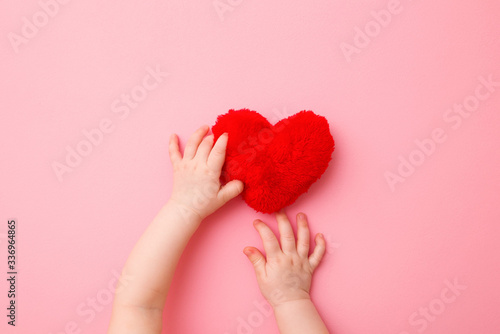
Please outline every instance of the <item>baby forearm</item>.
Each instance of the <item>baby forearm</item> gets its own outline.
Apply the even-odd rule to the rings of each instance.
[[[274,312],[279,329],[281,334],[301,334],[305,333],[316,334],[328,334],[329,332],[311,300],[309,299],[302,299],[289,302],[279,305],[274,308]]]
[[[170,137],[169,150],[174,176],[171,199],[162,208],[135,245],[122,271],[122,276],[128,278],[118,282],[108,334],[160,333],[162,329],[162,317],[166,299],[177,264],[185,247],[203,219],[243,191],[242,181],[233,180],[221,187],[220,181],[221,169],[224,163],[228,135],[221,135],[214,145],[214,135],[203,138],[210,127],[202,126],[189,138],[182,155],[179,149],[179,139],[175,134]]]
[[[116,295],[116,301],[123,304],[151,308],[163,309],[168,291],[179,259],[185,247],[201,221],[199,217],[190,214],[186,211],[182,211],[180,207],[169,201],[161,209],[134,247],[123,269],[127,276],[131,278],[127,285],[121,288],[120,293]]]

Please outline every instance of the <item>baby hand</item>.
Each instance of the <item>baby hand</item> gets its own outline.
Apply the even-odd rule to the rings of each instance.
[[[271,229],[263,222],[259,220],[254,220],[254,226],[259,233],[262,240],[267,259],[262,254],[256,247],[245,247],[244,252],[252,263],[254,267],[261,292],[273,308],[286,303],[303,299],[310,299],[310,286],[313,272],[320,262],[325,252],[326,243],[322,234],[317,234],[315,238],[316,246],[309,257],[309,230],[307,220],[303,213],[297,214],[297,246],[295,242],[294,232],[286,215],[283,210],[275,214],[280,235],[281,246]]]
[[[243,183],[238,180],[232,180],[222,187],[219,180],[224,162],[228,137],[227,133],[220,136],[214,146],[214,136],[210,135],[204,138],[209,128],[205,125],[198,129],[188,140],[182,156],[179,150],[179,142],[178,137],[174,134],[170,137],[169,152],[173,168],[173,187],[170,201],[181,208],[185,212],[193,216],[200,221],[218,209],[228,201],[241,193],[244,187]]]

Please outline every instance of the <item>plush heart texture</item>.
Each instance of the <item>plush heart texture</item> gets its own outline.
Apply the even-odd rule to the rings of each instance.
[[[225,114],[219,115],[212,129],[215,141],[222,133],[228,132],[228,141],[226,149],[226,158],[221,175],[221,180],[223,184],[234,179],[241,180],[245,186],[242,197],[249,206],[259,212],[268,213],[273,213],[295,202],[300,195],[308,191],[309,187],[326,171],[334,149],[334,142],[326,118],[305,110],[280,121],[273,125],[265,118],[257,112],[246,109],[237,110],[231,109]]]

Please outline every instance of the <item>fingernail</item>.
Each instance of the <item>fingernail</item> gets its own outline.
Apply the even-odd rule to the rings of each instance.
[[[305,214],[303,213],[299,213],[298,216],[299,219],[304,219],[305,218]]]
[[[324,239],[324,237],[322,233],[318,233],[318,237],[321,237],[319,238]]]
[[[243,250],[244,254],[248,256],[252,254],[252,249],[247,249],[247,248]]]

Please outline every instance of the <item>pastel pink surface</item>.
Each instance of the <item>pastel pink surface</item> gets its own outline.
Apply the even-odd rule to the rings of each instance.
[[[474,112],[451,120],[449,110],[474,95],[482,77],[500,81],[499,1],[402,1],[388,24],[370,32],[369,43],[347,58],[342,51],[342,43],[354,44],[356,27],[376,29],[372,12],[394,7],[398,1],[312,2],[270,2],[232,1],[233,8],[219,15],[212,1],[123,2],[74,1],[60,6],[25,43],[13,48],[12,34],[22,35],[23,18],[42,20],[40,3],[52,3],[45,0],[1,3],[0,8],[1,137],[0,194],[2,271],[6,277],[7,219],[18,220],[18,315],[16,328],[8,327],[5,315],[0,325],[1,333],[105,333],[110,317],[113,285],[133,246],[171,192],[172,171],[166,150],[170,133],[178,133],[183,145],[190,134],[202,124],[212,125],[217,116],[234,107],[256,110],[273,122],[307,108],[328,118],[336,144],[331,165],[319,182],[286,211],[292,218],[300,211],[307,213],[313,233],[322,232],[328,240],[328,251],[313,280],[312,297],[332,333],[500,333],[499,245],[500,137],[500,87],[495,87]],[[191,241],[181,259],[166,306],[164,333],[237,333],[243,322],[255,333],[277,333],[276,321],[265,309],[252,268],[242,251],[246,245],[262,246],[251,222],[259,217],[277,230],[273,216],[257,214],[238,197],[205,221]],[[94,129],[106,118],[112,129],[73,170],[58,178],[51,165],[65,162],[66,146],[75,149],[86,138],[82,132]],[[416,140],[428,139],[440,127],[446,137],[406,178],[391,189],[385,173],[397,173],[399,157],[418,159]],[[115,101],[137,89],[152,70],[170,73],[146,82],[152,89],[133,109]],[[2,278],[0,304],[6,315],[8,285]],[[462,288],[453,293],[447,286],[456,280]]]

